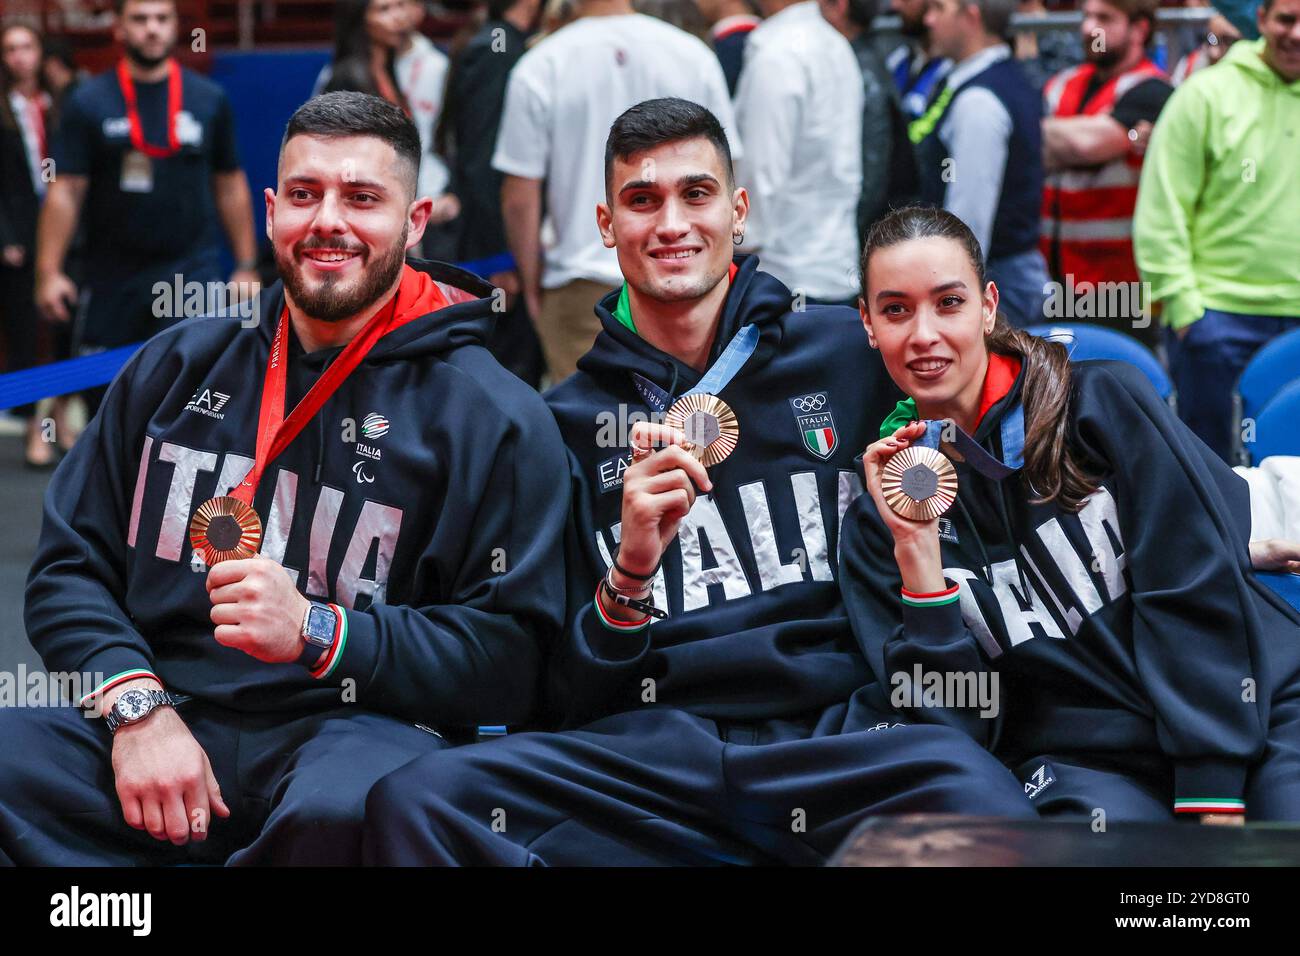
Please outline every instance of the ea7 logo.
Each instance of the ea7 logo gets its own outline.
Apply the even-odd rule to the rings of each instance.
[[[838,438],[826,392],[818,392],[790,399],[791,406],[804,447],[821,459],[828,459],[838,445]]]
[[[205,388],[196,392],[191,400],[193,404],[205,406],[214,412],[219,412],[229,400],[230,395]]]
[[[194,394],[185,408],[189,411],[205,415],[219,420],[225,417],[221,411],[230,398],[229,394],[218,392],[209,388],[199,388]]]
[[[1027,797],[1032,800],[1055,781],[1055,777],[1050,765],[1044,764],[1038,767],[1024,784],[1024,791]]]

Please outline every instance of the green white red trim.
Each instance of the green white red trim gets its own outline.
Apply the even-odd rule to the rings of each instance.
[[[936,607],[949,605],[959,600],[960,588],[958,584],[954,584],[940,592],[923,593],[911,592],[905,588],[901,588],[901,597],[904,604],[913,607]]]
[[[650,624],[652,618],[648,613],[643,620],[638,621],[626,622],[610,617],[600,602],[600,587],[598,586],[594,601],[595,608],[598,619],[607,629],[623,633],[631,633],[638,632]]]
[[[91,699],[106,692],[110,689],[128,681],[143,678],[150,678],[162,684],[161,680],[152,672],[146,669],[134,669],[122,672],[105,679],[99,686],[82,697],[78,703],[78,707],[85,707]]]
[[[1199,814],[1212,813],[1245,814],[1245,800],[1237,799],[1203,798],[1177,798],[1174,807],[1176,813],[1195,813]]]
[[[346,612],[340,607],[334,604],[327,605],[334,611],[336,618],[335,638],[326,658],[318,663],[315,669],[311,671],[311,676],[316,679],[323,679],[329,677],[336,667],[342,655],[347,642],[348,626]]]

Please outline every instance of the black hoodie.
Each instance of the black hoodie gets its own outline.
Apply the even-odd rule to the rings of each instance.
[[[856,310],[815,305],[793,312],[793,295],[779,280],[758,270],[755,256],[741,256],[722,313],[710,365],[742,325],[755,324],[761,331],[756,351],[720,395],[739,417],[740,443],[729,458],[709,471],[715,491],[698,495],[654,581],[656,603],[672,615],[635,634],[612,633],[600,622],[592,601],[619,535],[622,471],[628,461],[628,416],[649,414],[630,377],[635,370],[675,397],[697,383],[701,374],[649,344],[611,315],[619,293],[606,296],[595,309],[604,327],[576,373],[546,395],[568,449],[575,506],[566,546],[569,566],[569,627],[554,663],[554,704],[564,724],[574,725],[655,702],[723,721],[757,721],[810,713],[844,702],[870,679],[844,615],[835,579],[837,530],[845,509],[862,488],[852,464],[899,395],[867,341]]]
[[[197,505],[237,484],[252,463],[266,359],[284,299],[280,282],[263,291],[260,321],[248,330],[230,318],[191,319],[149,340],[117,377],[96,417],[55,474],[46,496],[43,530],[25,594],[28,637],[50,670],[115,675],[140,669],[155,673],[169,689],[244,711],[282,711],[339,706],[343,686],[360,707],[448,728],[524,722],[538,701],[541,649],[561,622],[563,603],[562,531],[568,500],[564,461],[554,423],[537,394],[499,366],[481,344],[494,318],[487,283],[452,266],[412,263],[442,283],[453,304],[388,332],[265,473],[253,501],[266,529],[261,552],[284,565],[301,592],[346,608],[348,637],[332,675],[315,681],[300,664],[266,664],[214,640],[202,564],[192,554],[186,529]],[[306,355],[291,334],[286,415],[342,349],[325,349]]]
[[[903,605],[891,536],[868,494],[857,500],[844,521],[842,545],[844,599],[863,651],[894,693],[900,676],[998,673],[1001,697],[996,718],[980,718],[977,707],[931,706],[912,689],[894,700],[912,717],[960,726],[1011,764],[1045,754],[1068,755],[1089,766],[1171,765],[1176,808],[1193,809],[1199,801],[1240,801],[1249,765],[1263,753],[1271,690],[1280,676],[1262,654],[1268,642],[1300,646],[1300,625],[1252,574],[1248,552],[1249,504],[1247,486],[1188,432],[1136,368],[1117,362],[1084,362],[1073,365],[1069,440],[1101,478],[1101,487],[1076,515],[1051,504],[1033,504],[1020,476],[993,482],[958,461],[959,501],[942,520],[940,541],[945,577],[960,586],[960,602],[926,607]],[[973,437],[998,456],[1002,415],[1021,399],[1020,381],[986,413]]]

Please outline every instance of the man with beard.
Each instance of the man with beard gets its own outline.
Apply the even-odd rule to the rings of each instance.
[[[258,325],[218,317],[184,322],[149,341],[119,376],[83,437],[54,476],[26,596],[27,633],[51,672],[77,672],[96,720],[71,706],[0,710],[0,860],[46,864],[211,861],[308,864],[357,862],[363,800],[372,782],[416,756],[472,736],[476,726],[523,723],[535,708],[541,645],[559,626],[563,603],[562,533],[568,500],[564,453],[554,421],[535,392],[501,368],[481,345],[494,316],[488,284],[441,262],[403,263],[429,221],[431,199],[414,197],[421,148],[416,128],[400,109],[365,93],[333,93],[310,100],[291,117],[281,148],[277,190],[266,190],[267,227],[283,282],[264,292]]]
[[[67,322],[79,311],[76,346],[86,352],[138,342],[185,316],[202,315],[215,299],[217,284],[223,282],[216,222],[224,228],[236,261],[231,288],[250,296],[257,286],[256,249],[249,189],[236,152],[233,115],[224,93],[215,83],[179,65],[172,55],[180,26],[174,0],[118,0],[115,34],[126,54],[114,69],[81,83],[66,103],[54,150],[55,169],[39,222],[36,264],[36,300],[42,312],[52,321]],[[84,207],[87,242],[84,283],[80,291],[65,272],[65,259]],[[159,301],[154,285],[174,286],[198,282],[213,293],[202,306]]]
[[[1081,36],[1086,62],[1052,76],[1044,89],[1045,115],[1042,125],[1045,172],[1040,245],[1054,279],[1067,288],[1080,288],[1083,283],[1129,283],[1130,295],[1097,297],[1105,313],[1088,318],[1156,345],[1157,326],[1144,316],[1148,304],[1141,301],[1132,244],[1132,227],[1145,146],[1150,130],[1173,89],[1162,70],[1145,54],[1153,32],[1157,0],[1084,0]]]

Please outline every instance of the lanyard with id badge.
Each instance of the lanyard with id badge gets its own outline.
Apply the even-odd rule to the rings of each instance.
[[[181,149],[176,121],[182,107],[182,76],[179,64],[173,59],[168,60],[168,98],[166,124],[168,144],[165,148],[146,143],[139,113],[134,82],[125,59],[118,63],[117,76],[125,105],[132,148],[123,154],[119,187],[122,192],[137,193],[151,193],[154,185],[153,159],[164,159],[174,155]]]

